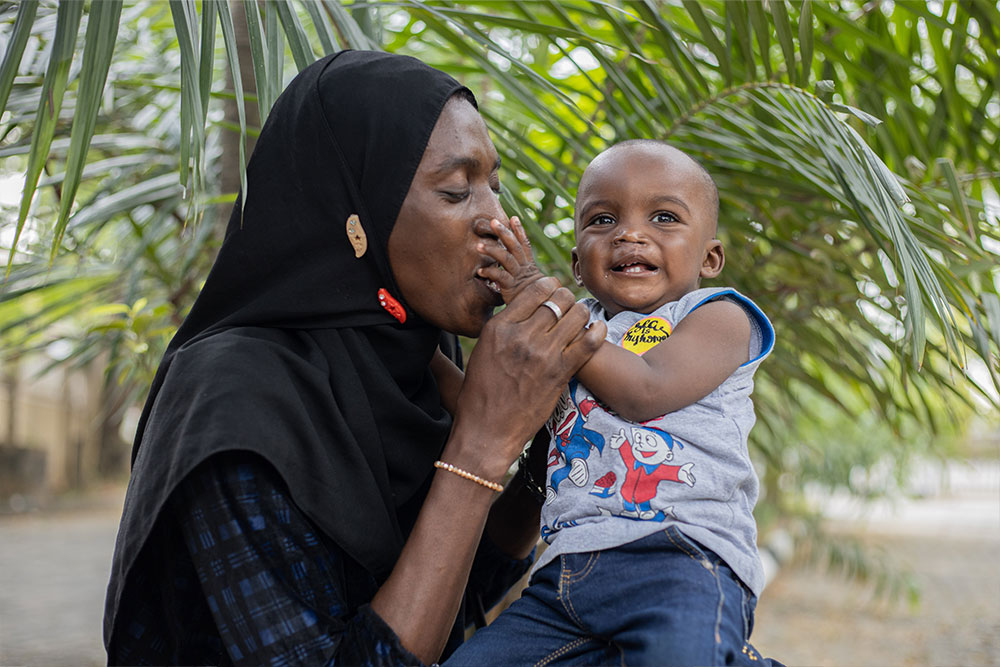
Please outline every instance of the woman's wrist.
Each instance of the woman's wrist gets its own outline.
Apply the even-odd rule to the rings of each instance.
[[[497,493],[503,493],[504,487],[502,484],[485,479],[475,474],[446,462],[439,459],[434,463],[434,467],[449,472],[474,483],[489,489]]]
[[[467,430],[457,419],[451,437],[440,457],[441,460],[475,475],[488,481],[502,484],[517,455],[524,443],[495,434],[491,434],[489,429],[479,428]]]

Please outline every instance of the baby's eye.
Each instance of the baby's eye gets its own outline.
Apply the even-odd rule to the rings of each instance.
[[[669,212],[660,212],[654,214],[653,219],[654,222],[662,223],[666,223],[675,222],[679,219],[673,214]]]
[[[601,214],[592,218],[590,224],[593,225],[601,225],[614,224],[615,221],[614,218],[609,215],[605,214]]]

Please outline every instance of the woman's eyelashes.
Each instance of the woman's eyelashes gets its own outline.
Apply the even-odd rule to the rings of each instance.
[[[449,190],[442,190],[441,193],[445,199],[454,203],[458,203],[463,201],[468,198],[470,194],[470,190],[457,190],[453,191]]]
[[[469,198],[472,194],[472,188],[459,189],[441,189],[440,194],[447,200],[454,203],[459,203]],[[502,192],[502,185],[498,182],[489,183],[489,188],[494,195],[499,197]]]

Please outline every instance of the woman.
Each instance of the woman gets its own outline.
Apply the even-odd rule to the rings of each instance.
[[[496,484],[550,412],[565,382],[599,345],[602,332],[583,329],[588,316],[552,278],[536,281],[493,320],[500,297],[477,272],[491,261],[476,245],[497,242],[489,221],[507,219],[497,200],[499,159],[470,93],[450,77],[410,58],[379,53],[341,52],[304,69],[273,106],[248,167],[246,208],[235,207],[221,252],[192,311],[170,345],[151,388],[133,453],[133,469],[115,552],[104,623],[110,663],[256,664],[399,663],[433,662],[461,641],[466,604],[487,607],[523,572],[536,534],[537,504],[516,481],[494,501]],[[451,419],[443,407],[431,367],[448,367],[438,347],[442,331],[480,337]]]

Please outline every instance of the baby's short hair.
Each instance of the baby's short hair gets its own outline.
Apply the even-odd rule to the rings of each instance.
[[[646,138],[638,138],[621,141],[611,146],[605,152],[631,146],[650,146],[665,147],[680,153],[690,160],[697,167],[701,174],[706,188],[706,194],[709,205],[710,214],[717,230],[718,226],[719,206],[719,197],[717,185],[709,172],[701,162],[686,152],[662,140]]]

